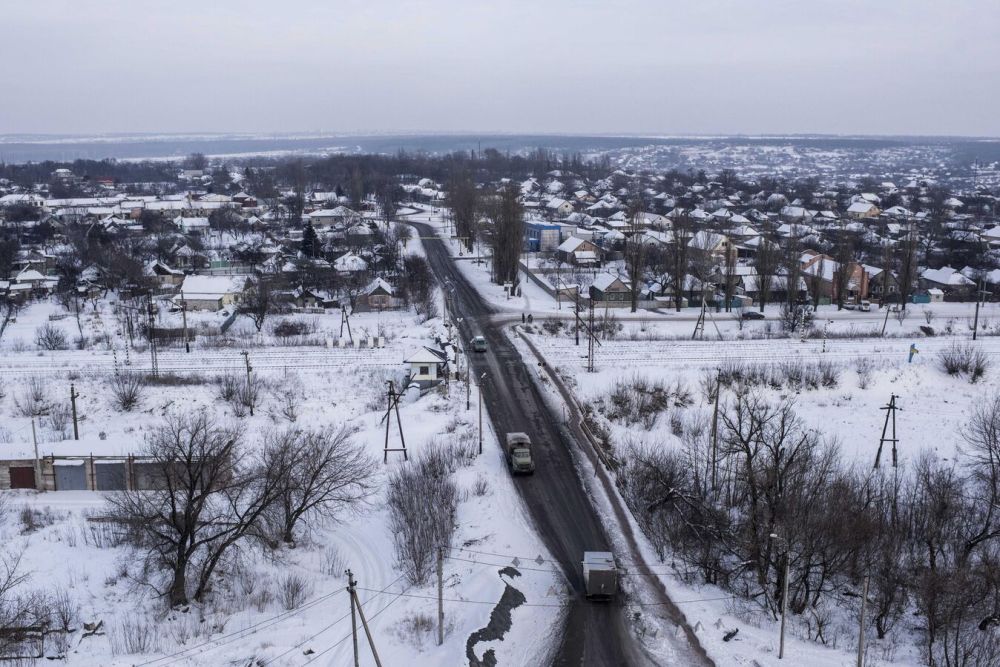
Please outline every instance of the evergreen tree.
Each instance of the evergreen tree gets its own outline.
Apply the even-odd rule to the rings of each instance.
[[[317,256],[319,252],[320,246],[318,236],[313,226],[310,221],[304,228],[301,249],[303,255],[312,258]]]

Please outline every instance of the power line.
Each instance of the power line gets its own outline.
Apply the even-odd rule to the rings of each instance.
[[[294,610],[286,611],[265,619],[245,628],[208,640],[174,653],[142,663],[138,663],[135,667],[143,667],[179,657],[189,657],[184,655],[213,643],[214,644],[228,638],[236,638],[219,644],[221,646],[241,638],[243,634],[248,632],[252,634],[262,626],[269,626],[308,609],[323,601],[331,598],[345,591],[347,589],[341,588],[306,603]]]
[[[310,664],[332,650],[351,637],[353,634],[348,634],[326,649],[315,655],[305,663],[303,667]],[[396,597],[377,612],[371,616],[371,621],[376,618],[398,600],[406,595],[405,591],[401,593],[395,593]],[[361,590],[370,590],[368,589],[361,589],[357,588]]]
[[[731,595],[717,597],[680,600],[672,600],[668,602],[653,602],[649,603],[637,602],[629,602],[627,606],[648,607],[676,604],[683,604],[726,600],[743,599],[739,596]],[[461,599],[452,599],[444,598],[444,602],[450,602],[485,605],[496,605],[498,601],[492,601]],[[572,605],[565,603],[522,603],[519,607],[567,607]],[[396,594],[399,597],[405,597],[418,599],[437,600],[437,596],[430,595],[411,594],[405,592]],[[371,589],[358,587],[358,590],[370,591]]]
[[[331,628],[351,615],[352,613],[348,612],[320,630],[296,644],[292,646],[280,654],[269,659],[262,663],[265,667],[295,650]],[[380,591],[373,589],[360,589],[373,592],[379,595],[385,593],[390,588],[402,579],[405,575],[401,575],[396,579]],[[374,597],[374,596],[361,605],[369,603]]]

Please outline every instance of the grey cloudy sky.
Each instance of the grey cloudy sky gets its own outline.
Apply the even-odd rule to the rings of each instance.
[[[163,0],[8,0],[0,20],[0,133],[398,131],[478,131],[588,133],[837,133],[1000,135],[1000,2],[996,0],[553,0],[484,2],[453,0]]]

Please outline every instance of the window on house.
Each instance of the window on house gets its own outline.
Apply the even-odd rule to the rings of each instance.
[[[429,375],[429,366],[420,366],[419,369],[419,374],[422,375]]]

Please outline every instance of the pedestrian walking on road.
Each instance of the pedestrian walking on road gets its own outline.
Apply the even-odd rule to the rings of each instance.
[[[915,343],[911,344],[909,351],[908,363],[912,363],[914,355],[919,353]]]
[[[522,323],[523,325],[526,321],[526,318],[525,313],[522,312]]]

